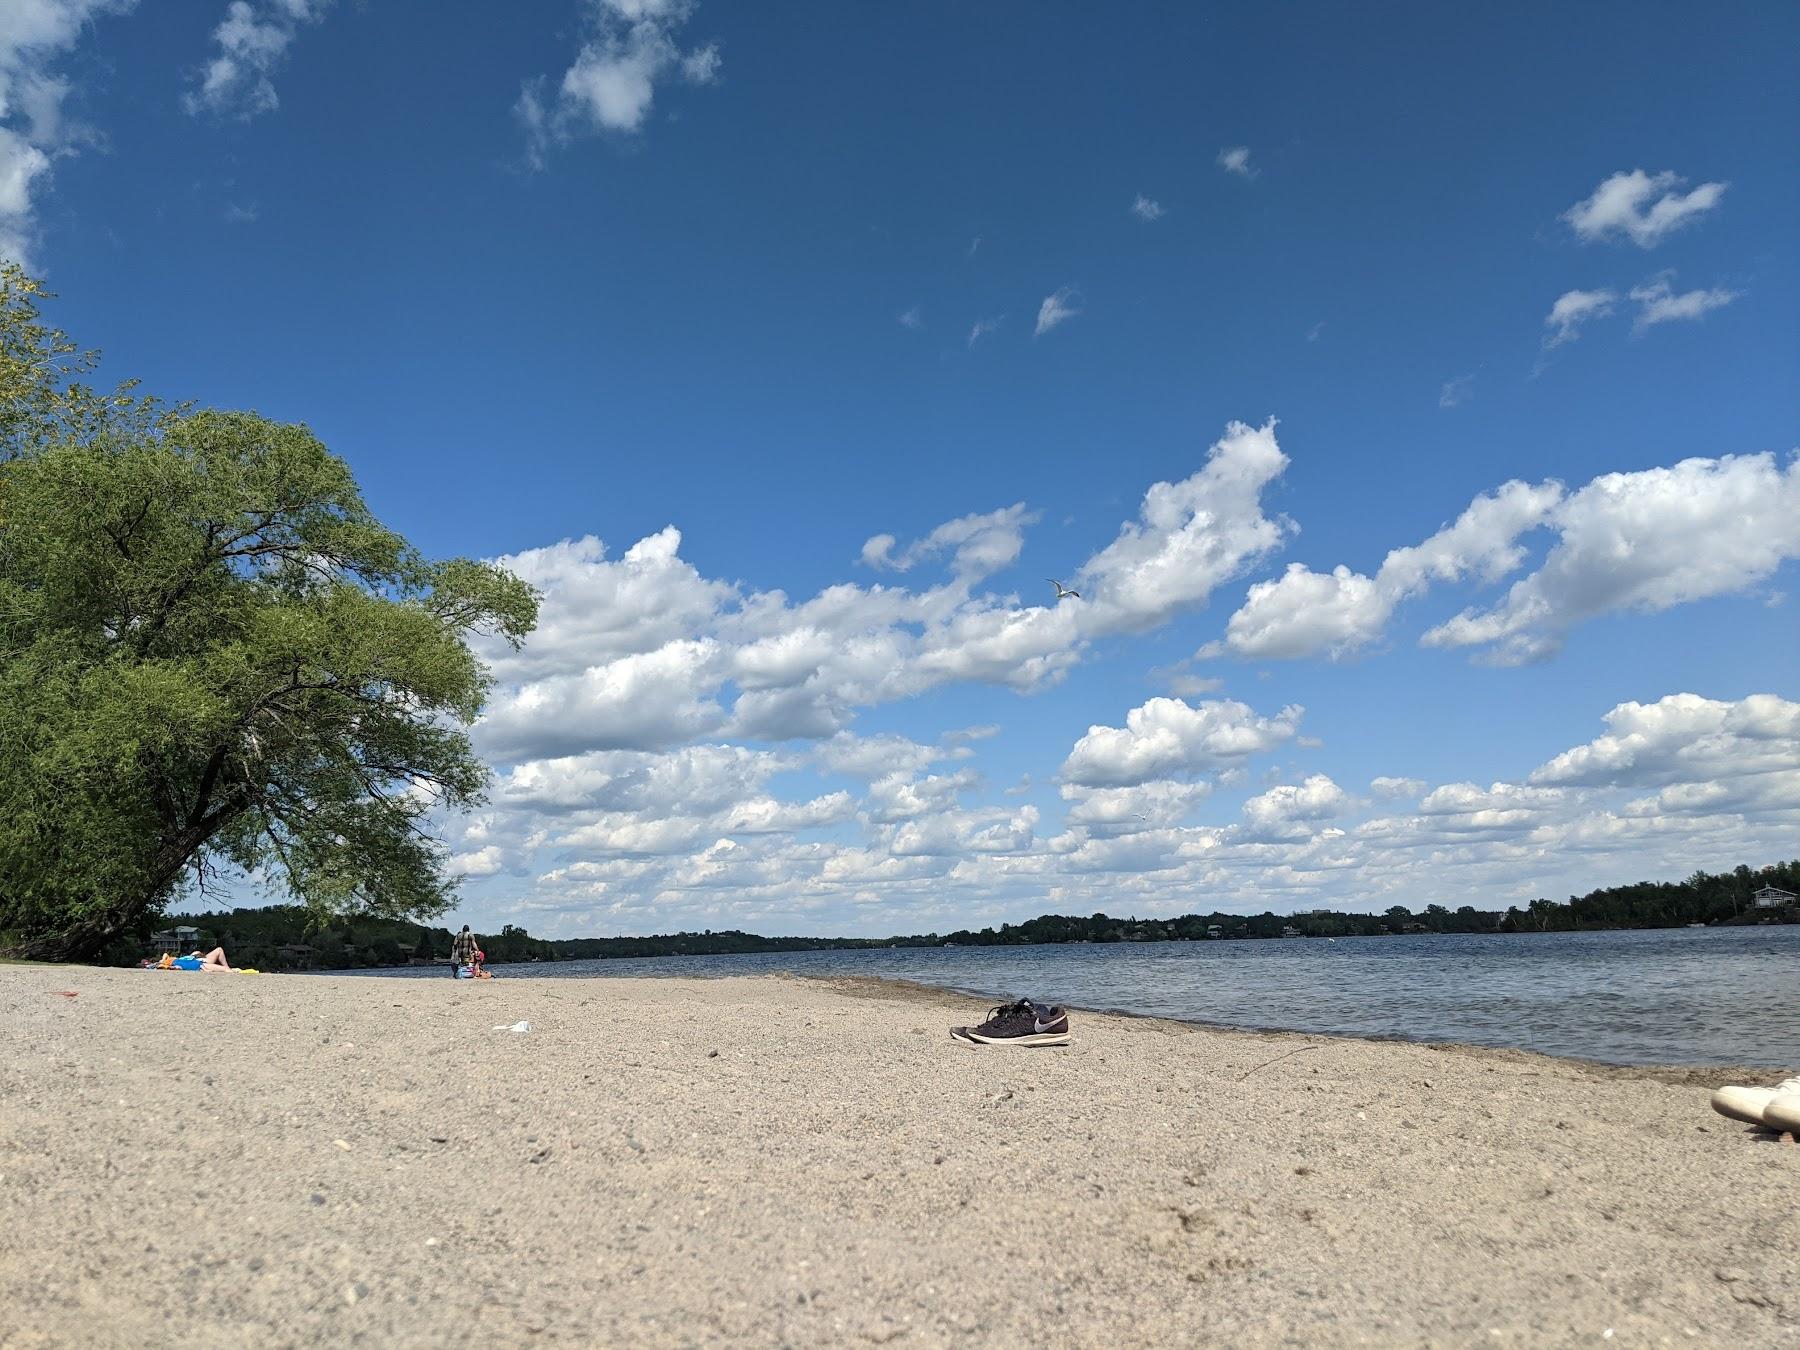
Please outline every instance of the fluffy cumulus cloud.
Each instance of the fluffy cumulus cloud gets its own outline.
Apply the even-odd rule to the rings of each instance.
[[[598,132],[628,135],[639,132],[652,112],[657,89],[672,80],[697,86],[714,82],[723,60],[715,43],[683,48],[679,35],[697,8],[692,0],[586,0],[587,28],[575,60],[553,87],[545,77],[525,81],[513,112],[526,136],[528,159],[534,167],[544,167],[551,149],[579,135]]]
[[[1441,584],[1469,580],[1490,585],[1521,569],[1528,555],[1526,536],[1542,527],[1555,538],[1541,566],[1515,583],[1503,601],[1487,608],[1472,607],[1428,630],[1420,640],[1426,647],[1478,649],[1485,662],[1510,666],[1543,659],[1559,651],[1569,630],[1590,618],[1620,610],[1650,612],[1751,588],[1768,580],[1786,560],[1800,555],[1800,534],[1790,525],[1800,507],[1800,469],[1791,457],[1785,468],[1768,454],[1689,459],[1671,467],[1602,475],[1571,494],[1554,481],[1533,485],[1515,481],[1475,500],[1458,519],[1419,545],[1393,550],[1373,577],[1339,565],[1327,574],[1293,562],[1281,576],[1252,584],[1221,639],[1202,648],[1199,655],[1255,659],[1338,658],[1382,640],[1400,603]]]
[[[496,561],[551,598],[528,645],[517,652],[498,642],[484,652],[503,680],[521,679],[575,667],[584,668],[617,657],[648,652],[703,629],[720,608],[735,598],[737,588],[725,582],[706,579],[678,555],[682,536],[672,525],[630,547],[617,562],[608,562],[605,545],[591,536],[502,557]]]
[[[1768,579],[1784,561],[1800,555],[1800,461],[1790,457],[1785,469],[1768,453],[1683,461],[1671,467],[1603,475],[1560,502],[1553,516],[1559,537],[1540,567],[1513,585],[1503,602],[1486,609],[1470,609],[1424,634],[1427,646],[1477,648],[1494,664],[1516,664],[1542,659],[1559,651],[1570,628],[1596,615],[1623,610],[1654,612],[1706,598],[1741,591]]]
[[[1248,705],[1232,700],[1203,701],[1193,706],[1180,699],[1158,697],[1128,711],[1125,727],[1092,726],[1076,743],[1061,768],[1064,781],[1088,787],[1131,785],[1225,768],[1273,748],[1295,736],[1304,710],[1297,706],[1286,707],[1273,717],[1258,716]]]
[[[1322,655],[1341,657],[1381,639],[1398,604],[1423,592],[1434,582],[1453,582],[1470,575],[1491,582],[1518,568],[1525,555],[1519,536],[1544,523],[1562,499],[1562,488],[1553,482],[1533,486],[1516,480],[1478,498],[1455,520],[1418,545],[1392,550],[1374,577],[1358,574],[1341,565],[1329,573],[1318,573],[1299,563],[1290,564],[1282,577],[1253,584],[1242,607],[1231,616],[1223,642],[1206,648],[1205,655],[1228,653],[1242,658],[1289,659]]]
[[[182,102],[189,113],[248,119],[276,109],[280,104],[273,78],[302,26],[320,21],[334,0],[232,0],[212,34],[214,52],[201,69]]]
[[[980,587],[987,577],[1017,562],[1035,515],[1023,504],[952,519],[904,547],[890,534],[870,538],[861,559],[872,568],[905,573],[931,568],[947,575],[921,587],[833,585],[802,601],[705,577],[680,556],[681,535],[672,527],[639,541],[616,558],[591,537],[501,558],[544,596],[538,631],[519,653],[494,642],[483,649],[499,680],[496,694],[475,735],[484,751],[507,762],[561,758],[594,751],[662,750],[713,735],[767,741],[828,740],[847,730],[859,710],[910,698],[947,684],[980,683],[1027,691],[1058,681],[1094,641],[1116,633],[1144,631],[1204,602],[1212,588],[1279,545],[1287,529],[1261,512],[1260,492],[1286,463],[1270,426],[1233,425],[1190,479],[1151,486],[1136,520],[1084,565],[1083,598],[1031,604]]]
[[[1719,205],[1728,184],[1709,181],[1683,193],[1685,180],[1669,170],[1652,175],[1640,169],[1614,174],[1602,182],[1589,197],[1571,207],[1562,217],[1583,241],[1627,239],[1645,249],[1651,248],[1675,231],[1694,222]]]
[[[972,766],[933,769],[937,750],[896,738],[834,738],[809,757],[709,743],[663,752],[612,752],[515,770],[465,836],[456,861],[474,885],[500,886],[513,897],[502,913],[549,932],[644,931],[680,926],[736,926],[902,932],[1024,917],[1041,911],[1175,913],[1194,908],[1382,907],[1445,897],[1496,909],[1652,871],[1672,876],[1726,858],[1776,856],[1800,823],[1800,705],[1766,693],[1731,703],[1678,693],[1656,703],[1613,708],[1596,740],[1553,755],[1527,782],[1377,778],[1360,801],[1322,772],[1274,785],[1233,806],[1194,773],[1293,746],[1297,708],[1266,718],[1243,706],[1134,709],[1124,729],[1095,728],[1075,746],[1070,763],[1122,781],[1062,783],[1060,817],[1047,821],[1036,804],[985,805],[983,776]],[[859,775],[850,788],[773,787],[774,779],[844,769]]]
[[[448,861],[447,867],[450,872],[467,878],[486,877],[495,875],[502,871],[504,866],[504,852],[498,845],[488,845],[473,851],[452,855]]]
[[[94,137],[86,127],[70,120],[65,107],[73,88],[57,66],[80,42],[97,20],[131,10],[136,0],[9,0],[0,7],[0,258],[35,266],[33,251],[38,241],[35,208],[48,183],[56,158],[70,154]]]
[[[1530,775],[1533,785],[1645,788],[1716,783],[1725,779],[1791,774],[1800,764],[1800,704],[1766,693],[1730,703],[1687,693],[1668,696],[1652,704],[1626,702],[1605,715],[1606,733],[1556,756]],[[1790,797],[1788,805],[1800,809],[1800,797]]]
[[[1695,320],[1714,310],[1724,307],[1739,297],[1741,293],[1721,288],[1706,288],[1677,293],[1673,287],[1674,272],[1666,271],[1631,289],[1630,298],[1639,305],[1633,327],[1634,334],[1640,334],[1656,325],[1674,321]]]
[[[1092,632],[1143,631],[1162,624],[1179,611],[1203,605],[1217,587],[1275,551],[1296,527],[1284,518],[1271,519],[1262,511],[1261,496],[1289,462],[1278,446],[1273,419],[1258,428],[1235,422],[1209,451],[1206,466],[1180,482],[1158,482],[1146,492],[1138,521],[1125,523],[1116,539],[1081,568],[1078,585],[1091,609]]]
[[[1281,832],[1315,822],[1332,819],[1342,814],[1350,804],[1351,798],[1327,775],[1315,773],[1298,785],[1278,785],[1248,800],[1243,806],[1243,815],[1250,826],[1262,832]]]
[[[523,552],[505,560],[543,593],[542,626],[522,651],[489,650],[498,685],[474,741],[499,767],[489,805],[450,830],[451,853],[478,914],[556,935],[694,927],[893,933],[1003,921],[1045,912],[1415,906],[1444,895],[1494,908],[1618,880],[1775,856],[1800,827],[1800,706],[1768,693],[1730,703],[1685,693],[1597,712],[1592,741],[1540,747],[1542,768],[1522,782],[1480,773],[1480,761],[1435,782],[1394,761],[1359,794],[1318,769],[1300,707],[1216,694],[1182,662],[1147,677],[1180,680],[1185,697],[1155,697],[1045,748],[1036,706],[915,737],[892,706],[959,684],[1029,694],[1059,682],[1075,665],[1205,605],[1212,591],[1280,549],[1293,527],[1264,510],[1266,492],[1288,465],[1272,428],[1233,424],[1189,476],[1150,486],[1131,519],[1072,573],[1082,598],[1025,603],[996,581],[1025,561],[1035,519],[1026,503],[952,518],[909,542],[878,534],[863,551],[880,584],[835,584],[798,597],[706,576],[686,560],[673,527],[615,553],[590,538]],[[1765,454],[1602,478],[1571,494],[1556,483],[1505,483],[1421,542],[1391,551],[1372,575],[1296,568],[1255,585],[1225,636],[1245,656],[1347,652],[1382,640],[1397,605],[1442,584],[1516,582],[1502,602],[1460,622],[1494,629],[1483,650],[1539,641],[1598,608],[1661,606],[1762,578],[1793,551],[1794,469]],[[1532,571],[1534,531],[1550,544]],[[912,705],[925,718],[946,706],[935,699]]]

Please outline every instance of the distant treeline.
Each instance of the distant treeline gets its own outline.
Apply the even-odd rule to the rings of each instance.
[[[1413,933],[1527,932],[1674,927],[1697,923],[1800,922],[1800,910],[1753,910],[1751,896],[1764,885],[1800,893],[1800,859],[1755,870],[1744,865],[1721,875],[1697,872],[1680,883],[1643,882],[1598,890],[1560,903],[1543,899],[1502,912],[1430,903],[1416,913],[1398,904],[1379,915],[1322,911],[1285,915],[1192,914],[1166,919],[1114,918],[1101,912],[1087,917],[1046,915],[1015,925],[881,938],[765,937],[733,930],[632,937],[545,940],[509,924],[497,934],[479,934],[479,944],[490,963],[892,947],[974,946],[1398,935]],[[269,969],[344,969],[437,963],[449,958],[451,930],[396,920],[321,921],[303,907],[277,906],[169,918],[166,923],[197,927],[196,946],[223,945],[235,963]]]

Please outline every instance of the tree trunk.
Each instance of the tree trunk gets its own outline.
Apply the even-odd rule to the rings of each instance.
[[[15,959],[60,962],[92,961],[112,941],[155,910],[200,849],[224,824],[250,807],[250,799],[240,791],[202,818],[194,820],[165,842],[150,866],[150,879],[138,895],[82,919],[59,931],[25,937],[9,946],[0,947],[0,956]]]

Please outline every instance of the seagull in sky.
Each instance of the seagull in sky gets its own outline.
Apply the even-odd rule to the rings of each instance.
[[[1045,578],[1056,588],[1056,600],[1060,601],[1066,598],[1080,598],[1080,593],[1063,585],[1060,581],[1053,578]]]

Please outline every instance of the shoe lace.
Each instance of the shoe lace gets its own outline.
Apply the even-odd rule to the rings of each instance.
[[[1033,1013],[1033,1006],[1030,1000],[1024,998],[1016,1003],[991,1008],[988,1017],[989,1022],[998,1021],[1011,1016],[1028,1013]]]

